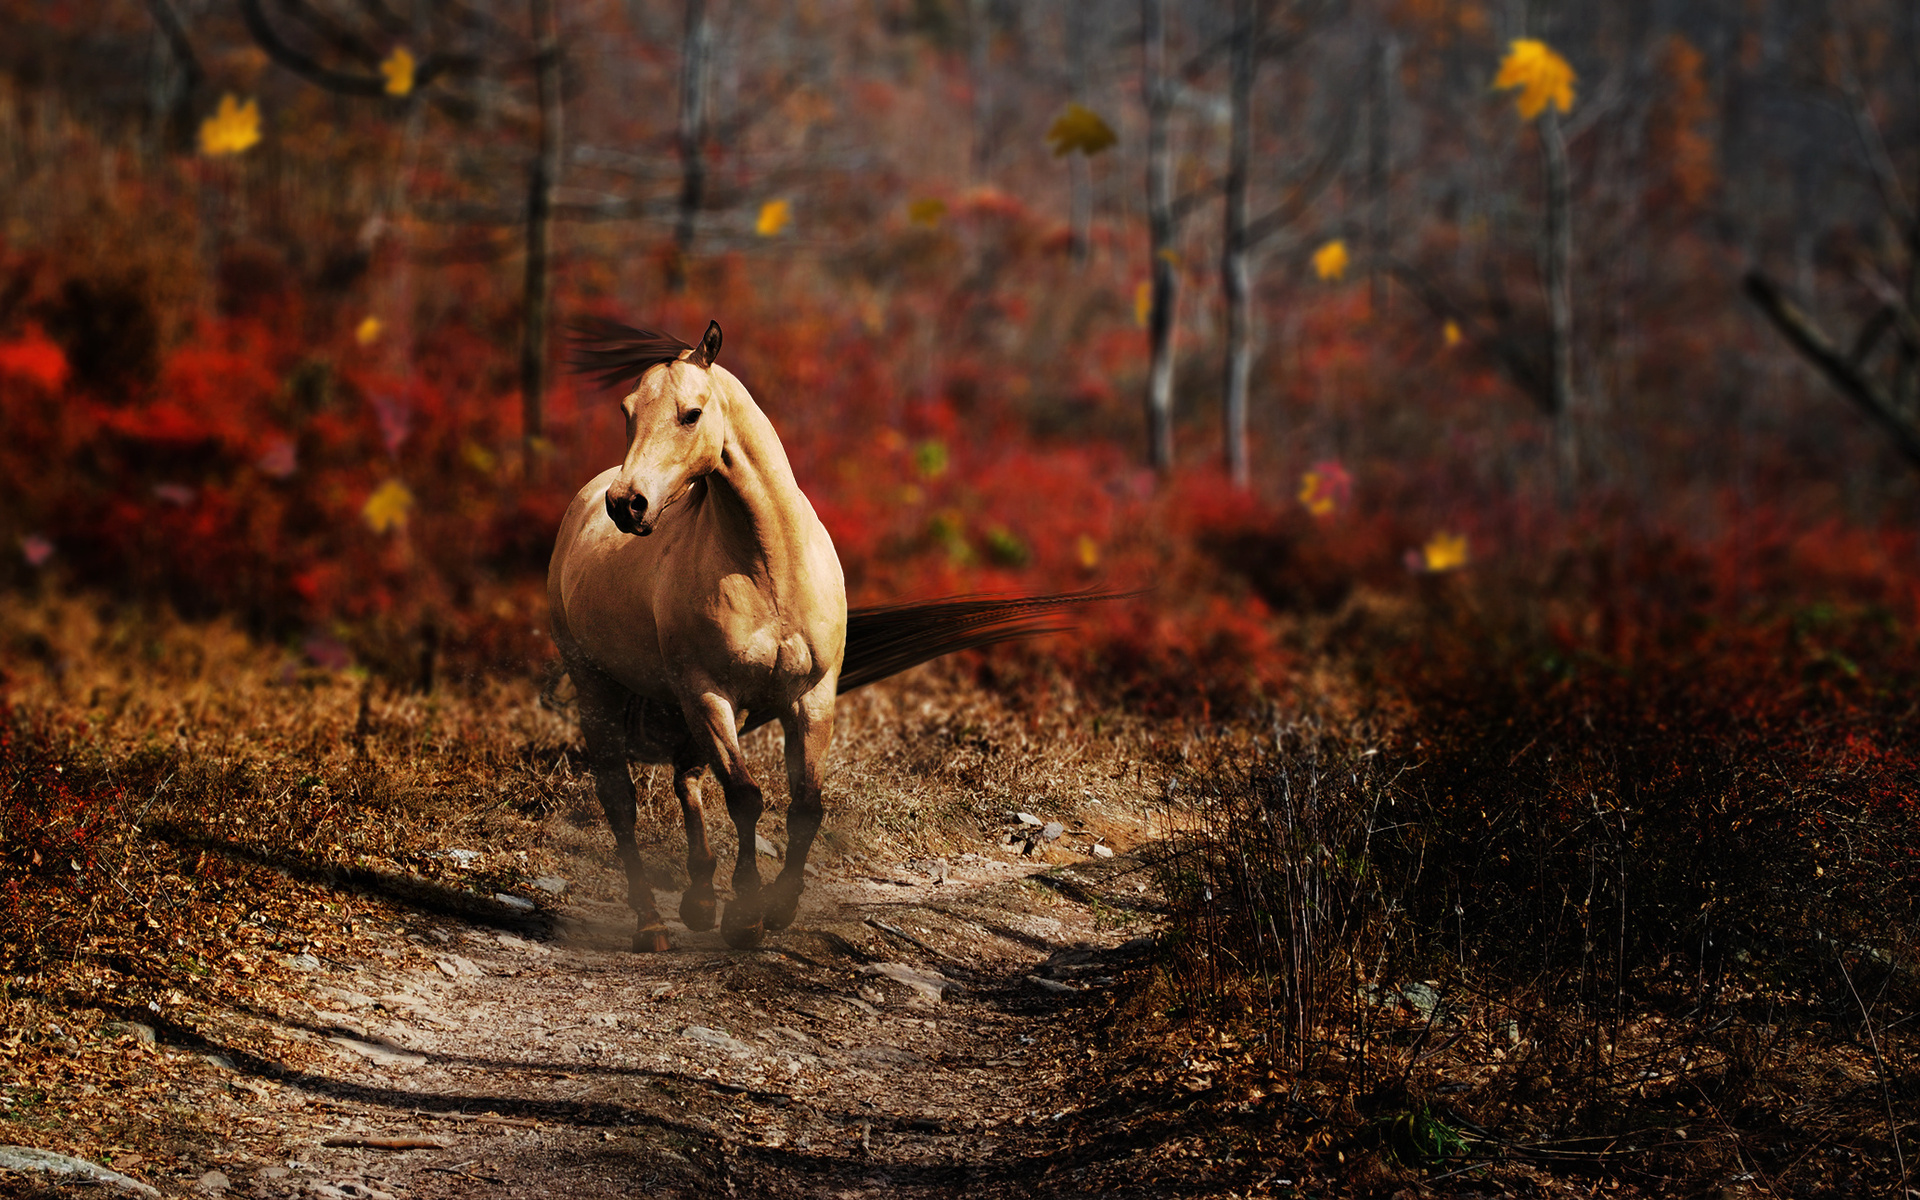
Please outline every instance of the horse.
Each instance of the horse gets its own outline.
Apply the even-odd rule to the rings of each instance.
[[[698,343],[599,319],[576,323],[574,365],[607,385],[632,383],[621,404],[627,425],[625,458],[581,487],[562,520],[547,576],[552,633],[574,687],[589,769],[628,881],[628,905],[636,915],[635,952],[666,952],[672,945],[638,852],[631,761],[670,765],[689,845],[678,918],[691,931],[715,925],[717,861],[706,835],[699,777],[710,768],[722,790],[739,846],[720,930],[729,947],[748,950],[795,920],[808,858],[824,816],[821,769],[831,742],[837,695],[947,653],[1058,630],[1057,613],[1101,596],[1089,594],[1019,598],[962,597],[848,610],[843,571],[830,536],[801,490],[774,426],[739,379],[716,362],[723,336],[714,321]],[[765,801],[739,747],[743,733],[777,719],[785,735],[789,840],[780,874],[765,886],[756,864],[757,826]]]

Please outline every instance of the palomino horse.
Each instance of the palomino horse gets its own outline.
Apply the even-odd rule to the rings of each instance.
[[[626,458],[581,489],[562,522],[550,566],[549,595],[554,636],[575,685],[590,769],[628,879],[629,903],[639,920],[634,949],[664,952],[670,943],[635,843],[636,805],[629,761],[670,763],[688,838],[688,887],[681,897],[680,920],[691,930],[711,929],[716,918],[715,859],[705,832],[699,777],[710,766],[721,784],[739,846],[721,930],[729,946],[747,949],[794,920],[809,852],[824,816],[820,770],[831,740],[836,694],[948,652],[1047,631],[1043,618],[1092,596],[956,600],[847,611],[841,566],[830,538],[799,486],[771,423],[736,376],[715,363],[722,332],[713,322],[697,347],[666,335],[599,321],[583,324],[578,365],[609,383],[637,381],[622,402],[627,432]],[[756,823],[763,810],[762,792],[748,770],[738,740],[744,731],[775,719],[783,726],[790,801],[785,863],[772,885],[764,887],[756,865]]]

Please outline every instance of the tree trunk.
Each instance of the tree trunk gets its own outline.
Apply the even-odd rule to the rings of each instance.
[[[536,441],[544,434],[543,409],[551,299],[551,248],[553,195],[561,169],[562,119],[559,50],[553,0],[530,0],[530,15],[535,46],[538,113],[538,149],[529,176],[523,342],[521,352],[523,435],[526,440],[528,467],[532,470]]]
[[[682,167],[682,181],[675,232],[675,252],[669,264],[668,283],[670,291],[682,291],[686,283],[686,272],[705,184],[704,142],[706,131],[706,80],[711,51],[712,34],[704,0],[687,0],[683,50],[679,125],[677,141]]]
[[[1370,308],[1375,319],[1386,316],[1389,277],[1383,266],[1389,256],[1388,194],[1391,166],[1392,79],[1398,56],[1396,41],[1384,34],[1375,41],[1371,55],[1367,184]]]
[[[972,97],[971,118],[971,175],[976,182],[984,181],[989,175],[992,155],[991,136],[993,97],[988,75],[991,44],[991,19],[987,0],[969,0],[969,71]]]
[[[1542,116],[1540,131],[1545,152],[1547,187],[1545,274],[1550,312],[1548,406],[1553,421],[1558,485],[1563,501],[1571,498],[1579,467],[1571,345],[1572,335],[1570,193],[1566,145],[1557,115],[1550,109]]]
[[[1176,287],[1172,243],[1174,225],[1169,128],[1172,96],[1165,63],[1164,0],[1142,0],[1143,84],[1148,116],[1147,187],[1151,274],[1149,319],[1150,363],[1146,407],[1149,464],[1164,474],[1173,466],[1172,386],[1173,380],[1172,341]]]
[[[1222,285],[1227,317],[1227,347],[1224,416],[1224,458],[1233,485],[1244,489],[1251,483],[1246,428],[1252,350],[1250,276],[1247,259],[1248,181],[1251,152],[1251,103],[1255,72],[1255,0],[1235,0],[1230,69],[1230,129],[1227,167],[1224,181],[1225,207],[1222,267]]]
[[[1083,264],[1089,259],[1092,212],[1091,160],[1086,153],[1069,154],[1070,208],[1070,257],[1075,264]],[[1087,82],[1087,40],[1091,34],[1087,19],[1087,0],[1067,0],[1066,31],[1072,103],[1085,105]]]

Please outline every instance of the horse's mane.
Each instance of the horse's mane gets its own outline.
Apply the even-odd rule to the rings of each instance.
[[[591,376],[597,382],[606,386],[623,385],[636,380],[654,366],[674,361],[693,346],[671,335],[635,328],[606,318],[584,317],[571,323],[573,353],[568,364],[577,372]]]

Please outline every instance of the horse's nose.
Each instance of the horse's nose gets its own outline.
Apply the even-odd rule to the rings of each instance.
[[[644,516],[648,507],[647,499],[637,493],[629,497],[618,499],[610,489],[604,500],[609,517],[618,529],[627,534],[652,531],[643,525]]]

